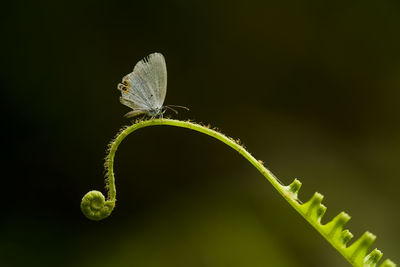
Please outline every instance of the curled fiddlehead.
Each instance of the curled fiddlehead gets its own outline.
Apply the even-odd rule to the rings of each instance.
[[[83,198],[81,202],[81,209],[84,215],[88,218],[92,220],[101,220],[109,216],[114,208],[115,206],[115,201],[106,200],[108,201],[106,201],[104,196],[101,192],[96,190],[91,190],[93,191],[88,192]]]
[[[361,237],[349,246],[347,245],[353,236],[350,231],[344,228],[345,224],[350,220],[350,216],[346,212],[341,212],[329,222],[325,224],[321,224],[321,220],[327,208],[322,203],[323,195],[319,193],[315,193],[308,202],[302,203],[297,196],[301,187],[301,182],[296,179],[288,186],[283,185],[263,164],[262,161],[257,160],[241,145],[239,141],[228,137],[217,131],[212,129],[208,126],[204,126],[188,121],[183,121],[167,119],[152,119],[137,122],[131,126],[123,128],[113,141],[111,142],[105,164],[106,172],[106,187],[109,189],[107,201],[100,191],[89,191],[83,198],[81,204],[81,210],[87,218],[94,220],[100,220],[109,216],[115,206],[116,196],[115,182],[113,168],[115,154],[119,145],[126,136],[138,129],[150,126],[161,125],[166,125],[190,129],[210,136],[219,140],[234,149],[239,153],[264,175],[264,176],[291,206],[305,219],[337,250],[341,253],[346,260],[354,266],[361,267],[376,267],[382,256],[382,252],[376,249],[368,254],[369,248],[376,239],[375,235],[369,232],[365,232]],[[397,265],[387,258],[379,267],[394,267]]]

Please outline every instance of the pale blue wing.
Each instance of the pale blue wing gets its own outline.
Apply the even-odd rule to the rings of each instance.
[[[121,91],[122,95],[122,99],[129,101],[127,102],[120,102],[134,109],[150,110],[151,109],[158,109],[162,107],[166,96],[167,78],[167,73],[165,60],[162,54],[158,53],[154,53],[137,63],[132,73],[125,76],[122,83],[118,87]]]

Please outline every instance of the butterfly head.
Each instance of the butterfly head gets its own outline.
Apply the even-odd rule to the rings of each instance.
[[[148,116],[153,117],[162,117],[163,115],[166,111],[166,110],[163,105],[162,107],[158,108],[154,108],[149,110],[146,112]]]

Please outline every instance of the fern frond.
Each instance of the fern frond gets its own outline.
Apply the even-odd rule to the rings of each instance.
[[[208,125],[204,126],[188,121],[183,121],[168,119],[153,119],[149,120],[138,120],[133,125],[123,128],[109,146],[105,164],[107,174],[106,177],[106,187],[108,191],[108,200],[106,200],[101,192],[97,191],[91,191],[84,196],[81,203],[81,209],[85,216],[93,220],[100,220],[109,216],[115,207],[116,195],[115,180],[113,168],[115,154],[120,143],[131,133],[139,129],[150,126],[161,125],[166,125],[190,129],[207,135],[219,140],[237,151],[257,169],[301,216],[306,220],[338,251],[342,254],[345,259],[354,266],[359,267],[376,267],[382,256],[382,252],[377,249],[375,249],[367,255],[370,247],[376,239],[375,235],[367,231],[357,240],[349,246],[346,246],[353,237],[353,235],[350,231],[344,228],[345,224],[350,220],[350,216],[346,212],[341,212],[329,222],[325,224],[321,224],[321,220],[327,209],[322,203],[323,195],[317,192],[313,195],[309,201],[302,203],[298,197],[299,191],[302,185],[300,181],[296,179],[289,185],[285,186],[264,166],[262,161],[256,160],[246,149],[241,143],[239,139],[236,140],[226,136]],[[387,259],[378,267],[395,267],[396,264]]]

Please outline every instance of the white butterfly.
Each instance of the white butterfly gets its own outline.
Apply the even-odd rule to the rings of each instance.
[[[133,109],[133,110],[125,115],[125,117],[133,117],[142,114],[152,117],[162,117],[167,107],[177,113],[178,112],[169,106],[180,107],[172,105],[168,106],[163,106],[166,94],[167,84],[167,73],[165,60],[162,54],[158,53],[153,53],[137,63],[134,68],[134,71],[123,77],[122,82],[118,84],[118,88],[121,92],[120,102],[125,105]],[[186,107],[182,107],[183,108],[188,109]]]

